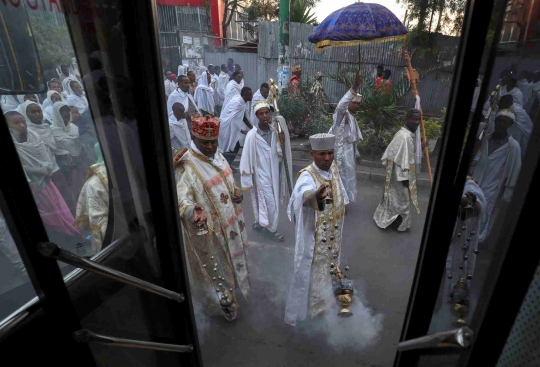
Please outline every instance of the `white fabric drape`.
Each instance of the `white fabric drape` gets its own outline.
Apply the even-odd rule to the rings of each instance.
[[[47,97],[42,105],[44,116],[52,125],[53,121],[53,108],[52,110],[53,104],[51,98],[53,94],[59,95],[61,103],[65,101],[61,94],[56,91],[50,89],[47,93]]]
[[[174,92],[174,91],[177,87],[176,83],[172,80],[165,79],[164,83],[164,87],[166,96],[167,99],[170,95],[170,94]]]
[[[177,120],[173,115],[173,119],[169,119],[170,137],[171,141],[171,145],[175,150],[179,150],[183,148],[189,149],[191,140],[191,135],[186,119]]]
[[[56,155],[66,155],[68,154],[75,157],[79,156],[82,152],[83,146],[79,136],[79,130],[77,126],[71,122],[72,120],[71,111],[70,114],[70,119],[67,125],[65,124],[60,112],[60,108],[64,107],[70,108],[65,102],[56,102],[53,106],[53,124],[51,128],[57,147]]]
[[[279,169],[279,162],[283,155],[280,144],[278,142],[278,135],[276,130],[270,126],[272,137],[271,146],[259,135],[257,127],[253,127],[247,134],[243,149],[240,164],[242,190],[250,190],[252,198],[252,203],[255,215],[255,221],[273,233],[277,230],[279,215],[279,192],[280,188]]]
[[[169,123],[176,121],[173,113],[172,106],[176,103],[180,103],[184,106],[186,114],[189,110],[190,101],[200,115],[200,111],[197,106],[192,96],[189,92],[187,93],[183,92],[180,88],[177,88],[169,97],[167,101],[167,108]]]
[[[508,94],[512,95],[514,104],[519,104],[522,108],[524,105],[524,98],[522,93],[520,89],[516,87],[515,87],[509,91],[507,90],[506,86],[501,86],[499,94],[499,98],[503,96]]]
[[[223,105],[225,100],[225,91],[228,81],[229,83],[229,78],[228,74],[222,71],[221,72],[218,78],[217,87],[217,94],[219,98],[219,102],[220,103],[216,102],[217,105]]]
[[[215,109],[214,92],[213,88],[209,85],[207,80],[208,76],[207,71],[204,71],[197,87],[194,95],[194,99],[197,103],[197,105],[200,109],[213,114]]]
[[[493,224],[500,205],[500,199],[509,203],[512,197],[514,188],[518,178],[521,167],[521,152],[519,144],[513,137],[509,137],[508,142],[490,154],[488,149],[490,137],[488,135],[482,145],[482,147],[473,174],[484,194],[487,205],[487,223],[479,238],[480,243],[484,240],[490,231]]]
[[[67,78],[63,81],[63,85],[65,82],[65,89],[67,88],[69,95],[66,100],[66,102],[69,106],[73,106],[78,108],[80,114],[86,112],[89,107],[88,101],[83,93],[81,96],[77,96],[73,91],[71,87],[71,81],[74,81],[80,84],[78,80]],[[82,83],[81,86],[82,88]]]
[[[3,113],[16,110],[19,106],[20,104],[17,98],[17,96],[9,95],[2,95],[0,101],[0,106],[1,108]]]
[[[246,131],[248,128],[243,121],[244,116],[246,112],[246,103],[240,95],[235,95],[222,111],[220,117],[221,122],[219,136],[219,145],[223,152],[228,152],[233,151],[242,134],[242,130]]]
[[[242,79],[241,83],[237,83],[235,80],[231,79],[227,84],[225,88],[224,95],[223,109],[225,109],[227,105],[232,99],[232,98],[236,96],[240,96],[241,91],[244,85],[244,81]]]
[[[50,127],[47,123],[43,122],[40,124],[36,124],[32,122],[29,118],[27,114],[27,107],[33,104],[40,106],[34,102],[26,100],[20,107],[20,112],[25,118],[26,122],[28,131],[32,131],[39,136],[47,148],[48,152],[51,157],[51,159],[56,166],[56,160],[54,157],[58,149],[53,135]],[[60,168],[57,165],[56,170]]]

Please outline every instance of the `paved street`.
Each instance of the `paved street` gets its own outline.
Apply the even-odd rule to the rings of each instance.
[[[285,302],[293,267],[294,243],[294,226],[287,218],[285,208],[282,209],[278,230],[286,237],[285,243],[274,243],[251,229],[253,218],[250,197],[246,194],[244,207],[245,218],[249,228],[248,237],[251,243],[248,253],[252,289],[249,302],[242,302],[237,321],[230,323],[223,318],[198,315],[198,327],[203,346],[202,351],[205,365],[213,366],[224,365],[271,367],[284,366],[330,366],[334,365],[357,366],[391,366],[404,317],[415,267],[429,195],[428,189],[420,189],[419,196],[422,215],[414,215],[411,231],[407,233],[399,233],[394,230],[380,230],[373,221],[372,216],[382,194],[382,184],[371,181],[359,181],[358,186],[359,198],[355,204],[349,204],[344,227],[344,237],[341,261],[346,261],[351,268],[349,274],[354,281],[355,287],[362,292],[368,310],[364,310],[364,318],[368,313],[377,318],[382,317],[382,329],[375,338],[369,337],[373,322],[366,326],[355,322],[360,316],[344,319],[332,318],[333,324],[328,328],[323,317],[298,323],[295,328],[283,323]]]

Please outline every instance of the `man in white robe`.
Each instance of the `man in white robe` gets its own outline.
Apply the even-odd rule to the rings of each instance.
[[[532,90],[531,88],[533,83],[532,80],[532,73],[531,73],[527,71],[523,71],[518,78],[517,83],[517,88],[522,92],[523,98],[523,108],[528,109],[524,106],[530,107],[530,103],[529,102],[531,98]]]
[[[487,223],[479,237],[479,241],[483,242],[488,235],[499,211],[503,204],[510,202],[512,197],[514,188],[518,178],[521,167],[521,151],[519,143],[508,133],[508,129],[512,126],[516,118],[514,113],[508,110],[502,110],[497,113],[495,120],[495,128],[492,134],[486,136],[481,148],[481,151],[475,160],[476,164],[473,172],[473,176],[484,193],[487,205],[486,204]]]
[[[530,136],[533,128],[533,124],[527,112],[518,104],[513,103],[513,95],[508,94],[501,97],[498,104],[498,111],[509,110],[515,114],[515,120],[508,130],[508,134],[510,135],[519,143],[521,151],[521,157],[524,157]],[[495,122],[494,124],[496,113],[491,113],[488,123],[488,127],[486,131],[487,134],[492,134],[495,129]]]
[[[227,83],[224,94],[224,100],[222,108],[224,110],[229,102],[236,96],[240,95],[241,91],[244,86],[243,75],[243,71],[235,71],[231,80]]]
[[[215,115],[215,110],[214,89],[210,86],[211,80],[211,76],[208,71],[204,71],[200,79],[197,87],[195,92],[194,99],[197,103],[199,109],[203,115],[208,114]]]
[[[180,103],[183,105],[186,112],[186,119],[189,127],[191,121],[191,117],[195,114],[202,114],[189,91],[190,89],[190,80],[186,76],[182,75],[178,77],[178,87],[169,97],[167,101],[167,110],[168,114],[169,122],[174,121],[175,118],[172,107],[176,102]]]
[[[183,148],[190,148],[191,136],[186,117],[184,105],[178,102],[175,102],[172,107],[173,109],[173,119],[169,119],[169,123],[171,146],[175,153]]]
[[[362,138],[362,134],[354,115],[358,110],[361,97],[357,92],[361,81],[361,75],[359,71],[356,76],[355,81],[351,89],[343,96],[338,105],[333,116],[333,124],[328,133],[336,135],[335,158],[341,178],[347,192],[348,197],[351,202],[355,202],[357,194],[356,162],[357,150],[357,144]]]
[[[230,166],[235,158],[240,148],[240,144],[239,142],[242,136],[247,134],[253,127],[246,116],[247,112],[247,102],[251,101],[252,97],[252,91],[249,87],[244,87],[239,95],[234,96],[230,102],[224,107],[220,117],[221,121],[221,124],[219,136],[219,146]]]
[[[172,77],[172,73],[169,69],[164,72],[165,77],[164,86],[167,100],[169,96],[176,90],[177,86]]]
[[[317,134],[310,137],[312,150],[311,154],[314,160],[312,164],[300,171],[288,208],[288,216],[291,221],[296,220],[296,240],[294,260],[294,271],[288,294],[285,315],[285,323],[295,326],[298,320],[303,321],[309,315],[314,318],[329,309],[330,305],[326,300],[332,297],[332,277],[330,272],[339,261],[341,249],[345,207],[349,201],[344,187],[341,181],[337,166],[334,161],[334,152],[335,136],[330,134]],[[325,203],[325,197],[331,197],[332,203]]]
[[[222,64],[220,68],[220,73],[218,77],[217,86],[216,90],[219,100],[219,104],[216,105],[219,114],[221,114],[222,109],[224,101],[225,101],[225,90],[228,83],[230,79],[228,74],[227,72],[227,68],[225,64]]]
[[[252,128],[247,134],[240,162],[241,182],[242,190],[250,190],[255,217],[254,230],[260,231],[275,242],[284,242],[284,237],[277,232],[279,217],[280,178],[279,173],[279,163],[283,156],[281,146],[281,141],[284,137],[283,133],[279,137],[276,129],[270,125],[271,114],[269,104],[265,101],[259,101],[253,108],[259,123]]]
[[[189,65],[187,64],[180,64],[178,67],[177,77],[181,75],[186,75],[187,77],[187,72],[189,68]]]
[[[501,86],[499,94],[499,98],[503,96],[508,94],[512,95],[514,104],[519,104],[522,108],[524,105],[524,98],[521,90],[517,87],[517,83],[516,79],[508,75],[504,75],[501,81]]]
[[[270,88],[267,83],[262,83],[259,89],[254,94],[252,99],[252,103],[251,103],[253,107],[258,103],[263,101],[266,102],[271,106],[273,106],[269,100],[269,94]],[[256,115],[254,108],[251,108],[250,115],[250,121],[253,126],[257,126],[259,120]],[[272,122],[272,117],[273,107],[271,107],[271,114],[270,118]]]
[[[405,231],[409,229],[411,225],[411,221],[410,206],[412,202],[418,214],[420,213],[417,196],[416,175],[415,133],[420,124],[421,112],[417,109],[410,109],[407,113],[405,126],[400,129],[394,136],[381,158],[386,168],[385,188],[381,201],[374,214],[374,219],[377,225],[381,228],[386,228],[396,221],[397,231]]]

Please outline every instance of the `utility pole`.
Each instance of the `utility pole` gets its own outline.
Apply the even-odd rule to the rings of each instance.
[[[287,88],[290,75],[290,65],[289,42],[289,38],[290,0],[280,0],[279,9],[279,33],[278,56],[278,86],[279,92]]]

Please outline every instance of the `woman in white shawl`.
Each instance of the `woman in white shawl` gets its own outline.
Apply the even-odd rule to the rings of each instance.
[[[58,167],[49,154],[48,148],[38,134],[29,129],[27,123],[28,119],[25,115],[23,120],[18,112],[12,111],[4,114],[6,120],[12,136],[13,141],[33,192],[40,215],[48,232],[58,232],[80,239],[80,233],[75,224],[75,220],[65,203],[64,199],[55,185],[51,180],[51,176]]]
[[[69,194],[65,194],[64,197],[69,196],[66,200],[71,211],[75,214],[77,200],[81,189],[84,184],[86,176],[86,172],[90,164],[84,157],[84,147],[79,135],[79,129],[72,121],[71,108],[63,102],[56,102],[53,106],[53,124],[51,127],[57,148],[56,158],[61,171],[67,182],[69,190]]]
[[[19,108],[20,112],[25,118],[27,125],[27,129],[40,137],[46,147],[46,149],[51,161],[55,164],[51,173],[52,180],[64,198],[69,208],[75,208],[76,201],[74,199],[70,188],[62,171],[61,172],[56,160],[56,156],[59,152],[51,127],[44,121],[42,109],[37,103],[27,100]]]
[[[214,90],[210,85],[211,77],[208,71],[204,71],[195,92],[194,99],[196,102],[203,115],[210,114],[215,115],[215,111]]]
[[[40,105],[40,101],[38,95],[36,94],[26,94],[24,95],[17,95],[17,98],[20,104],[22,104],[26,101],[30,101],[34,102],[39,105]]]
[[[42,106],[44,116],[47,120],[49,124],[53,124],[53,107],[54,103],[59,102],[64,102],[64,101],[60,93],[54,90],[49,90],[47,93],[47,97],[45,101]]]
[[[42,107],[44,112],[47,107],[51,106],[55,103],[54,102],[50,100],[50,97],[49,92],[53,91],[54,92],[58,92],[62,98],[62,100],[68,95],[63,93],[62,85],[60,81],[56,79],[52,79],[52,80],[47,82],[48,90],[47,94],[47,98],[43,101]]]
[[[66,84],[69,95],[66,100],[66,103],[71,106],[74,106],[78,108],[80,114],[82,115],[88,110],[89,106],[88,101],[85,96],[81,84],[77,80],[73,80],[69,78],[63,81],[67,83]],[[68,80],[68,82],[65,81]]]

